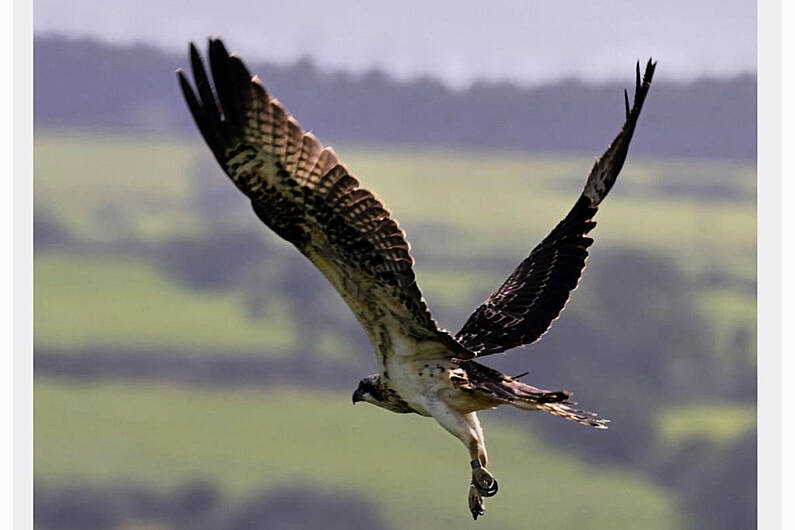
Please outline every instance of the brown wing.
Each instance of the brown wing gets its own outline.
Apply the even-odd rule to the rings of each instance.
[[[587,249],[594,241],[586,236],[597,224],[592,220],[600,203],[612,187],[624,163],[632,136],[654,73],[656,63],[648,61],[642,81],[638,64],[636,68],[636,85],[633,105],[630,109],[626,90],[625,95],[626,120],[622,129],[602,157],[597,160],[588,178],[583,192],[570,212],[470,317],[456,336],[461,343],[479,356],[497,353],[538,340],[548,329],[561,312],[579,281],[588,255]]]
[[[333,150],[322,145],[311,133],[306,132],[275,98],[270,97],[259,80],[251,75],[239,57],[228,54],[220,39],[210,39],[209,52],[213,89],[198,51],[191,43],[190,54],[197,96],[183,72],[178,70],[178,78],[186,100],[200,131],[222,168],[236,185],[251,200],[256,215],[280,236],[293,244],[316,265],[341,295],[365,329],[381,358],[401,347],[394,342],[409,338],[420,343],[420,356],[438,356],[452,353],[461,358],[473,357],[445,331],[439,329],[432,318],[416,283],[412,260],[404,233],[379,200],[369,191],[360,187],[359,183],[339,161]]]

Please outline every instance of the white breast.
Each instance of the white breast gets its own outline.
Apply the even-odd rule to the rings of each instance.
[[[453,387],[449,378],[450,370],[454,368],[448,359],[444,358],[430,360],[413,358],[405,356],[393,355],[386,360],[385,373],[381,374],[386,380],[390,387],[398,393],[402,399],[418,412],[427,416],[431,415],[426,406],[429,402],[437,400],[440,392]]]

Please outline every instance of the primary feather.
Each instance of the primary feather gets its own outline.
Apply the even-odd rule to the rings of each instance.
[[[612,187],[624,163],[632,136],[654,73],[656,64],[649,60],[642,79],[637,64],[634,101],[631,110],[626,91],[624,92],[626,120],[620,132],[603,155],[595,163],[581,195],[569,213],[494,292],[470,316],[456,337],[465,347],[480,356],[502,352],[511,348],[535,342],[545,333],[564,308],[573,290],[577,287],[588,256],[588,248],[594,241],[586,235],[597,225],[593,219],[601,202]]]
[[[378,199],[352,176],[331,148],[323,146],[311,132],[306,132],[275,98],[271,97],[258,79],[252,76],[238,57],[229,54],[220,39],[211,39],[209,51],[212,85],[196,48],[191,43],[190,54],[196,93],[182,70],[178,72],[179,81],[189,107],[201,133],[220,165],[235,184],[251,201],[255,214],[280,236],[295,245],[326,276],[354,313],[381,357],[392,354],[395,339],[404,336],[424,345],[426,355],[453,354],[460,358],[474,357],[433,320],[416,282],[410,248],[403,231]]]
[[[468,447],[472,472],[468,498],[470,512],[475,519],[484,513],[483,498],[498,493],[497,482],[488,471],[485,443],[476,412],[506,404],[525,410],[540,410],[602,430],[609,421],[576,407],[567,391],[550,391],[534,387],[471,360],[476,356],[500,352],[538,339],[560,313],[579,280],[593,239],[586,236],[595,225],[593,217],[620,171],[656,65],[650,61],[641,82],[639,64],[636,68],[636,89],[632,109],[625,91],[626,122],[618,136],[593,167],[583,192],[569,213],[472,315],[455,338],[436,325],[418,288],[406,236],[379,200],[353,177],[332,151],[301,126],[246,68],[238,57],[228,54],[220,40],[210,39],[210,77],[195,46],[190,46],[195,91],[182,70],[177,73],[186,101],[204,139],[230,180],[249,198],[256,216],[310,259],[338,291],[363,326],[377,353],[380,373],[363,378],[352,397],[353,402],[366,401],[390,411],[430,416]]]

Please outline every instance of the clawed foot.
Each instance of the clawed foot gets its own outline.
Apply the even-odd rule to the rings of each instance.
[[[468,499],[470,512],[475,520],[484,514],[484,506],[483,497],[493,497],[498,491],[498,483],[488,470],[478,464],[480,463],[474,460],[472,466],[472,479],[469,491]]]
[[[472,484],[469,489],[468,501],[469,503],[469,508],[474,520],[477,520],[478,517],[484,514],[484,506],[483,499],[478,489]]]
[[[498,484],[495,478],[483,467],[479,467],[472,470],[472,483],[479,491],[483,497],[493,497],[498,491]]]

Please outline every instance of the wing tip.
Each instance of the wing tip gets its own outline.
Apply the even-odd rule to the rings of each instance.
[[[634,131],[635,125],[639,117],[651,84],[657,63],[650,57],[645,65],[644,72],[641,77],[640,60],[636,60],[635,75],[635,89],[631,108],[629,102],[628,91],[624,88],[624,99],[625,121],[624,125],[619,133],[602,156],[596,159],[582,194],[589,199],[592,207],[597,207],[610,191],[623,165]]]
[[[189,56],[192,68],[194,69],[194,76],[196,67],[202,63],[201,54],[196,45],[193,41],[190,41],[189,46]]]
[[[220,37],[216,36],[209,36],[208,39],[208,45],[211,58],[214,54],[216,58],[221,59],[228,59],[230,55],[223,41]]]
[[[627,120],[632,117],[636,120],[639,115],[646,96],[649,90],[655,71],[657,63],[650,57],[647,61],[644,67],[644,71],[642,77],[640,71],[640,61],[636,60],[636,70],[635,89],[631,111],[627,113]],[[625,110],[628,105],[627,92],[625,88]]]
[[[626,88],[624,90],[625,116],[628,119],[630,115],[630,108],[628,98],[628,92]]]
[[[213,34],[208,35],[207,39],[208,43],[208,46],[219,46],[219,45],[225,49],[225,47],[222,36],[218,34],[213,33]]]

